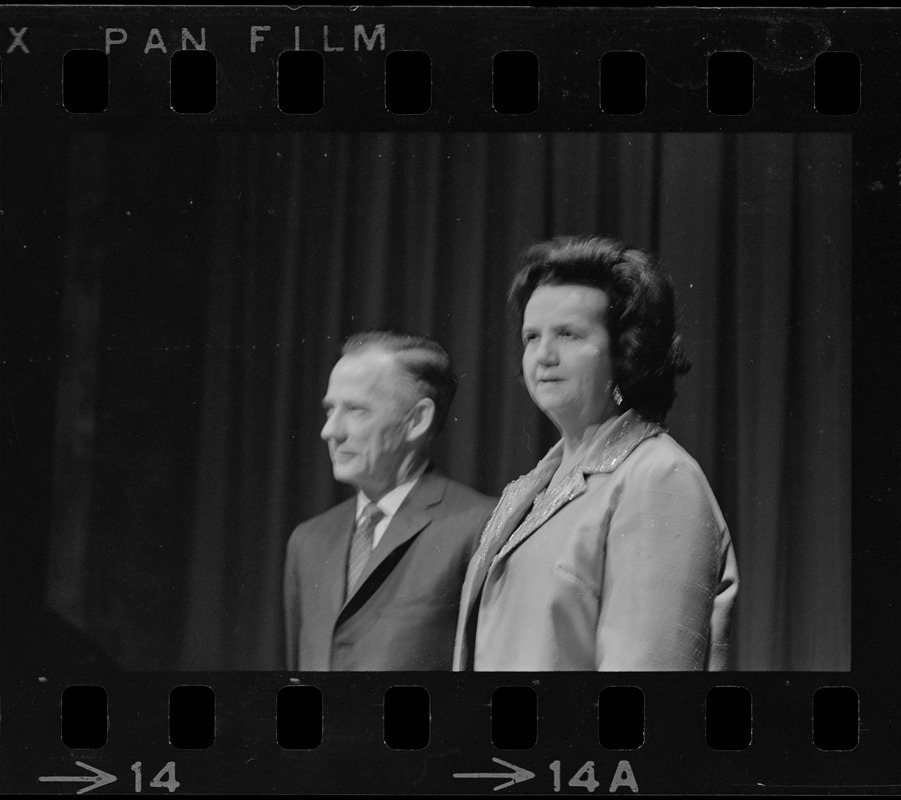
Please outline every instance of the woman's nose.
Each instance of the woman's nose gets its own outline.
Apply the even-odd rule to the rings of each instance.
[[[557,354],[556,350],[551,342],[548,338],[541,338],[538,342],[536,350],[536,358],[540,364],[552,364],[557,362]]]

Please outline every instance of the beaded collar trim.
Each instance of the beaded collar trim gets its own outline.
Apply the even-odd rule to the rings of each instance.
[[[613,472],[632,452],[645,439],[658,435],[666,430],[662,425],[644,419],[635,412],[630,410],[617,419],[609,430],[600,434],[597,442],[589,451],[580,464],[575,467],[551,490],[547,487],[562,458],[562,442],[557,443],[532,471],[508,484],[480,539],[477,558],[481,567],[492,551],[496,551],[495,559],[502,557],[548,520],[557,510],[588,489],[584,475]],[[504,536],[531,504],[531,510],[501,546],[497,549]]]

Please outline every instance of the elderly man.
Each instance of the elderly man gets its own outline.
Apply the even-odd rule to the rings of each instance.
[[[323,406],[327,419],[320,435],[328,444],[335,479],[354,486],[357,496],[298,526],[288,542],[284,587],[288,669],[296,670],[450,670],[460,593],[467,566],[496,501],[441,475],[429,462],[430,445],[444,424],[457,385],[448,356],[441,346],[426,337],[377,330],[349,337],[331,374]]]

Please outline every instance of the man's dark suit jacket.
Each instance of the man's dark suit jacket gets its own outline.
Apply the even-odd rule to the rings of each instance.
[[[354,497],[297,527],[288,541],[284,584],[287,660],[289,670],[313,671],[390,670],[450,670],[461,590],[468,563],[478,544],[479,536],[495,505],[495,501],[430,469],[420,478],[397,511],[372,554],[354,594],[345,601],[347,559],[355,521],[356,501]]]

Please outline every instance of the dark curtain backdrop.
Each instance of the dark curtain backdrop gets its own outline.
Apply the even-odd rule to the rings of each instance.
[[[358,329],[392,325],[433,334],[448,348],[461,385],[435,460],[452,476],[492,495],[535,463],[556,438],[518,381],[518,338],[505,311],[504,296],[517,253],[530,242],[562,233],[604,233],[656,251],[676,283],[686,347],[693,362],[668,421],[672,434],[699,460],[720,500],[735,541],[742,581],[733,635],[736,668],[756,670],[845,669],[850,667],[850,426],[851,144],[849,136],[769,134],[440,134],[340,133],[182,135],[178,138],[119,134],[79,135],[66,142],[60,231],[65,244],[57,322],[60,352],[46,604],[94,639],[122,666],[131,669],[281,669],[282,661],[281,579],[284,547],[293,526],[348,495],[333,479],[321,438],[321,398],[343,337]]]

